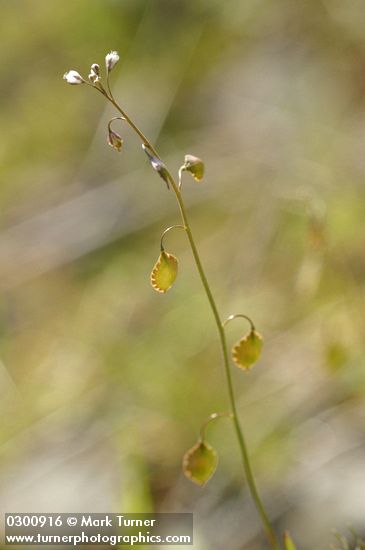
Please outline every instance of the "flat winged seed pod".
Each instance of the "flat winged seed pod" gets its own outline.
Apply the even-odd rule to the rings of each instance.
[[[204,165],[203,161],[199,158],[189,154],[185,156],[184,162],[185,161],[183,168],[186,171],[190,172],[196,181],[201,181],[204,175]]]
[[[157,292],[162,293],[166,293],[170,289],[174,282],[177,276],[178,268],[178,261],[176,257],[168,253],[163,250],[160,255],[152,271],[151,276],[151,282],[152,286]]]
[[[202,487],[213,475],[216,469],[218,461],[218,457],[216,451],[206,442],[201,440],[186,452],[183,458],[183,471],[186,477]]]
[[[263,340],[261,335],[255,330],[251,330],[249,334],[244,337],[233,347],[232,352],[232,358],[234,362],[239,368],[248,369],[259,359],[263,345]]]
[[[285,532],[284,537],[284,542],[285,550],[296,550],[296,547],[289,533],[287,532]]]

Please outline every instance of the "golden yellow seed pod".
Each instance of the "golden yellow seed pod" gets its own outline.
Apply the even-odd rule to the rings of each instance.
[[[251,330],[249,334],[244,337],[233,347],[232,352],[232,358],[234,362],[239,368],[248,369],[255,363],[256,363],[259,358],[260,357],[263,345],[263,339],[261,335],[255,330]]]
[[[205,170],[203,161],[199,158],[189,154],[185,156],[185,162],[183,166],[183,170],[190,172],[195,180],[199,182],[201,181],[204,175]]]
[[[178,268],[178,261],[176,257],[168,253],[163,250],[160,255],[152,271],[150,280],[153,288],[160,293],[166,293],[170,289],[174,282],[177,276]]]
[[[213,475],[216,469],[218,461],[218,457],[216,451],[206,442],[200,439],[193,447],[186,452],[183,458],[183,471],[186,477],[198,485],[203,486]]]

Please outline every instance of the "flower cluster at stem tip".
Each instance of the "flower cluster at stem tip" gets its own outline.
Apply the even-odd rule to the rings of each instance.
[[[100,73],[100,66],[95,63],[91,65],[90,73],[88,76],[88,81],[82,77],[80,73],[75,70],[71,70],[65,73],[63,77],[66,82],[72,85],[76,85],[80,84],[89,83],[96,86],[101,82]],[[118,52],[112,51],[105,56],[105,63],[107,75],[111,71],[118,62],[120,58]]]

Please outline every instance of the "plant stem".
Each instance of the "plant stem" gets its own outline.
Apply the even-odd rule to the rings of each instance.
[[[258,492],[253,474],[246,444],[237,414],[237,409],[229,360],[225,330],[223,325],[199,255],[188,219],[186,210],[180,188],[168,170],[168,177],[176,197],[179,206],[181,217],[183,222],[193,255],[204,289],[212,310],[219,334],[224,363],[228,392],[233,418],[234,426],[241,454],[245,474],[251,495],[263,524],[267,536],[270,544],[273,550],[280,550],[280,546],[275,532],[272,526]],[[107,98],[119,112],[123,116],[125,120],[137,134],[143,142],[157,158],[161,160],[159,155],[152,145],[142,132],[118,104],[112,95],[105,94]]]

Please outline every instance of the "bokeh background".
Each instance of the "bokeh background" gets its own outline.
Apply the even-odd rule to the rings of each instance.
[[[180,457],[195,442],[201,422],[212,412],[228,410],[227,395],[215,325],[183,233],[169,234],[165,246],[180,259],[180,273],[174,288],[164,297],[152,291],[149,274],[158,256],[160,234],[167,225],[180,222],[174,196],[151,169],[136,137],[126,128],[120,128],[126,143],[120,155],[106,145],[106,123],[115,114],[100,95],[85,86],[71,87],[61,80],[65,70],[76,69],[87,76],[91,62],[103,63],[106,52],[117,49],[122,57],[112,76],[115,95],[156,145],[169,167],[176,172],[188,152],[206,160],[206,179],[199,185],[185,177],[184,194],[201,254],[222,315],[243,312],[251,316],[266,339],[262,361],[248,374],[232,366],[240,414],[261,492],[278,530],[290,529],[301,550],[328,549],[335,540],[333,531],[365,530],[365,366],[364,362],[365,272],[365,63],[364,2],[360,0],[249,1],[219,0],[1,0],[0,157],[0,378],[0,512],[150,512],[194,512],[196,550],[256,550],[266,548],[260,524],[245,485],[235,437],[229,420],[222,419],[209,429],[209,439],[221,458],[215,477],[202,490],[183,478]],[[243,320],[229,325],[229,342],[233,343],[248,329]]]

